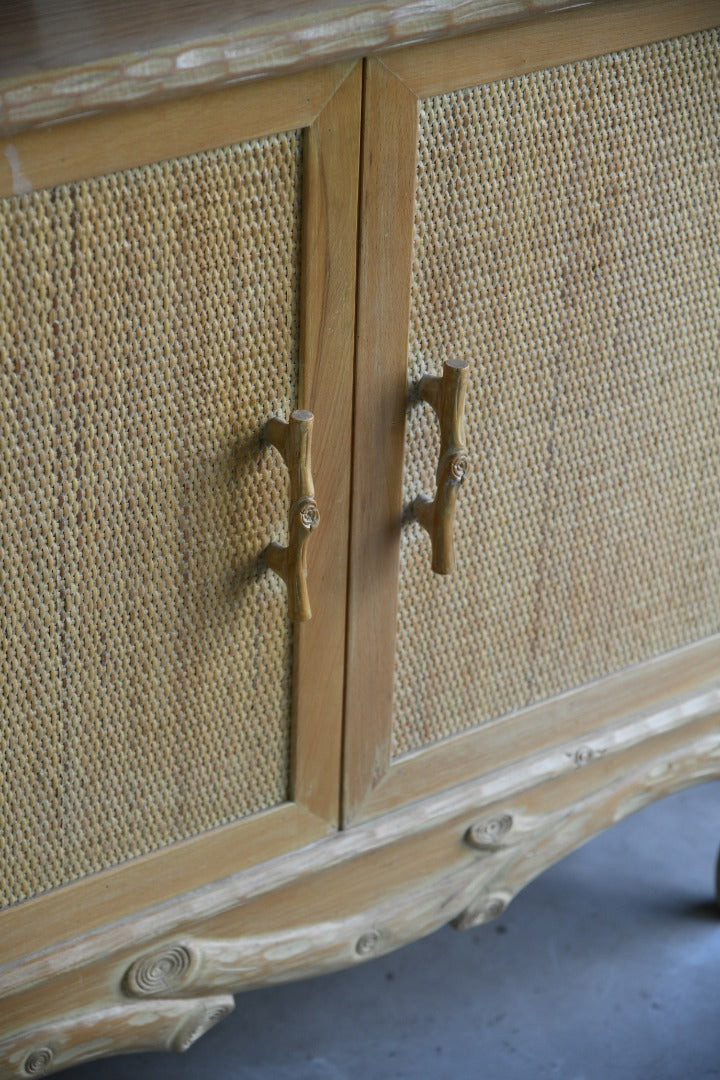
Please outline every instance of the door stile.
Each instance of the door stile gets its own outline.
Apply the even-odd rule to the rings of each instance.
[[[306,130],[304,148],[303,223],[301,282],[301,322],[299,407],[311,410],[315,417],[313,437],[313,469],[321,520],[316,539],[309,547],[309,581],[314,617],[296,626],[291,767],[291,800],[330,824],[338,825],[339,813],[347,585],[355,309],[356,246],[362,67],[354,64],[345,79]]]
[[[362,231],[359,251],[356,372],[347,662],[344,761],[344,824],[351,824],[369,793],[382,781],[390,767],[395,627],[397,601],[405,413],[407,401],[407,330],[409,317],[416,158],[417,98],[380,60],[366,61],[361,206]]]

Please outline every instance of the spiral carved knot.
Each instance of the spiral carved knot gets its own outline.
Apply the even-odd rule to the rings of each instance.
[[[35,1077],[41,1077],[45,1075],[52,1064],[54,1056],[54,1052],[48,1047],[42,1047],[30,1052],[23,1063],[23,1070],[25,1075]]]
[[[591,763],[595,757],[595,753],[592,747],[582,746],[575,752],[574,759],[575,765],[578,767],[583,767]]]
[[[468,456],[464,453],[458,453],[453,459],[450,468],[450,474],[452,482],[460,484],[463,480],[469,467],[469,461]]]
[[[355,949],[356,953],[360,956],[368,956],[375,952],[380,944],[381,936],[378,930],[373,929],[361,935],[356,942]]]
[[[319,511],[316,503],[314,499],[309,497],[301,502],[300,515],[300,521],[304,528],[311,531],[318,526],[320,519]]]
[[[509,814],[502,814],[497,817],[474,824],[467,830],[466,839],[469,844],[481,850],[492,850],[499,846],[502,840],[511,830],[513,826],[513,817]]]
[[[235,1004],[230,1004],[218,1006],[208,1010],[205,1020],[207,1031],[211,1027],[220,1022],[232,1013]]]
[[[482,916],[485,921],[490,921],[500,916],[505,912],[507,905],[506,901],[500,897],[491,897],[483,908]]]
[[[185,945],[179,944],[166,949],[149,954],[134,963],[128,971],[125,980],[125,986],[129,993],[138,996],[151,996],[170,993],[179,989],[187,982],[195,961],[193,954]]]

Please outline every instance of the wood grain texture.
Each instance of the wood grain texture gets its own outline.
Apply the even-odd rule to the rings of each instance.
[[[129,1008],[134,1005],[157,1018],[139,1036],[159,1048],[177,1044],[178,1002],[193,1011],[227,993],[329,972],[387,952],[432,931],[449,921],[468,927],[498,915],[523,885],[574,847],[653,800],[697,782],[720,776],[720,685],[705,693],[705,707],[669,723],[661,711],[644,720],[643,738],[637,740],[638,717],[594,737],[592,744],[571,742],[557,748],[550,769],[535,758],[420,803],[413,808],[331,838],[310,850],[267,865],[159,911],[103,929],[97,936],[19,965],[11,986],[1,970],[0,1077],[19,1076],[18,1065],[32,1049],[57,1048],[70,1031],[72,1060],[127,1049]]]
[[[366,65],[359,261],[351,535],[344,762],[345,823],[352,822],[359,804],[385,773],[390,759],[390,731],[387,720],[392,708],[395,624],[398,578],[404,426],[407,397],[407,328],[409,317],[412,229],[416,149],[416,98],[381,64],[371,59]]]
[[[383,54],[384,63],[418,96],[427,97],[535,71],[710,28],[720,23],[720,0],[683,0],[682,5],[672,0],[610,0],[599,7],[584,5],[578,10],[557,13],[533,22],[468,34],[459,40],[420,45]]]
[[[592,790],[569,806],[547,809],[532,817],[507,812],[496,819],[511,823],[497,843],[486,846],[485,854],[494,856],[473,897],[461,913],[452,920],[457,929],[466,929],[489,921],[499,916],[521,889],[550,866],[579,846],[590,836],[594,836],[660,797],[682,789],[690,775],[701,781],[715,776],[719,749],[717,731],[711,732],[685,744],[679,759],[673,753],[652,757],[612,779],[602,791]]]
[[[295,879],[345,867],[370,852],[407,842],[430,828],[442,826],[472,808],[473,822],[482,808],[508,802],[540,784],[552,795],[552,785],[574,778],[578,796],[582,794],[586,776],[596,775],[584,766],[620,769],[624,760],[640,761],[645,746],[652,757],[654,745],[673,743],[682,759],[682,745],[691,742],[698,727],[718,734],[720,714],[720,673],[716,665],[713,677],[700,667],[692,681],[680,687],[659,677],[647,690],[644,702],[631,694],[624,710],[611,715],[600,707],[607,688],[598,684],[594,710],[589,710],[596,726],[574,726],[566,714],[564,726],[557,728],[555,742],[537,751],[529,740],[518,747],[505,763],[483,769],[476,763],[473,777],[461,784],[408,804],[391,815],[382,816],[308,847],[250,868],[165,903],[124,915],[109,906],[105,925],[0,966],[0,994],[40,982],[52,975],[75,969],[133,946],[138,947],[206,920],[222,920],[240,904],[246,904],[272,891],[288,888]]]
[[[572,0],[438,0],[420,5],[403,0],[340,0],[270,0],[209,0],[208,4],[192,0],[145,5],[133,0],[122,5],[113,0],[91,3],[87,0],[41,0],[33,5],[17,0],[3,11],[3,34],[0,40],[0,134],[102,110],[216,88],[234,81],[306,68],[413,41],[466,32],[474,28],[572,6]]]
[[[453,571],[455,563],[453,536],[453,521],[458,492],[468,466],[468,461],[464,430],[464,415],[468,377],[468,364],[465,360],[452,359],[444,362],[442,376],[427,374],[420,379],[418,393],[421,400],[432,406],[437,416],[440,432],[439,460],[436,476],[436,491],[433,498],[422,493],[415,497],[413,510],[417,519],[430,535],[432,547],[432,569],[435,573],[448,574]]]
[[[168,102],[102,117],[91,117],[45,129],[32,130],[0,142],[0,198],[114,172],[275,133],[310,126],[350,69],[345,63],[315,71],[240,86],[180,102]]]
[[[358,172],[346,164],[358,160],[360,109],[360,66],[348,64],[280,82],[273,121],[282,130],[298,120],[307,124],[304,160],[300,405],[312,401],[323,430],[316,432],[315,488],[328,509],[323,518],[334,540],[309,555],[309,578],[323,594],[316,607],[319,617],[308,634],[299,633],[295,652],[294,711],[291,781],[293,802],[109,870],[0,913],[0,965],[10,965],[28,950],[28,927],[32,926],[32,948],[43,949],[68,936],[82,910],[84,932],[205,885],[233,872],[318,840],[338,823],[348,518]],[[212,128],[212,138],[224,143],[246,137],[269,116],[254,91],[242,86],[226,92],[225,127]],[[52,132],[37,132],[39,160],[43,160],[42,137],[50,139],[47,182],[57,183],[64,170],[82,171],[87,122],[65,126],[67,161],[52,159]],[[123,113],[122,122],[125,140],[117,147],[114,168],[126,168],[140,156],[168,150],[160,133],[154,143],[144,126]],[[188,128],[184,102],[161,107],[181,114],[168,125],[188,154],[209,137],[201,116]]]
[[[487,29],[459,38],[384,52],[367,63],[362,210],[359,274],[355,412],[354,485],[345,733],[345,824],[355,823],[397,808],[409,800],[471,778],[479,760],[487,764],[514,752],[511,748],[553,738],[562,724],[592,724],[582,694],[517,713],[394,762],[390,755],[397,610],[397,559],[404,512],[402,503],[403,433],[408,395],[407,372],[409,270],[415,211],[414,186],[418,102],[420,98],[705,28],[720,22],[720,0],[691,0],[679,6],[670,0],[615,2],[599,7],[588,6],[500,29]],[[689,663],[709,661],[717,672],[720,653],[718,638],[687,653]],[[617,700],[609,681],[604,690],[609,708],[624,698],[633,676],[617,675]],[[669,658],[667,671],[682,683],[681,660]],[[636,692],[642,694],[642,676],[638,668]],[[595,692],[588,687],[586,704]]]
[[[331,826],[303,808],[289,803],[236,824],[228,825],[76,882],[0,912],[0,970],[5,973],[30,950],[43,950],[65,940],[77,924],[77,913],[82,910],[82,932],[92,932],[108,921],[130,916],[133,912],[171,901],[173,897],[207,885],[228,873],[228,852],[232,852],[232,871],[236,872],[284,854],[328,835]]]
[[[184,1052],[199,1038],[234,1010],[234,1001],[230,995],[215,995],[195,1000],[121,1003],[86,1011],[80,1015],[55,1020],[51,1023],[26,1029],[18,1036],[0,1041],[0,1076],[3,1080],[49,1075],[75,1065],[112,1054],[142,1052],[162,1050]]]
[[[319,585],[313,620],[298,630],[292,794],[297,802],[0,914],[0,1077],[28,1075],[28,1062],[51,1069],[127,1049],[180,1048],[230,1007],[226,993],[346,967],[415,939],[451,920],[468,927],[499,914],[520,887],[562,855],[626,814],[683,786],[720,776],[720,641],[717,637],[390,765],[393,645],[406,385],[406,340],[415,159],[415,93],[382,62],[369,63],[362,213],[367,224],[361,246],[352,551],[345,760],[349,821],[362,822],[343,834],[325,836],[337,819],[347,568],[357,182],[360,112],[359,67],[330,73],[318,94],[313,79],[296,76],[214,93],[177,109],[165,105],[30,133],[7,144],[6,191],[69,180],[77,169],[108,171],[134,155],[189,152],[186,122],[209,140],[232,128],[237,139],[281,128],[291,115],[307,126],[301,407],[316,413],[316,486],[325,524],[332,513],[334,543],[311,546],[308,578]],[[121,98],[171,94],[249,75],[211,48],[187,57],[188,82],[147,55],[127,80],[121,64],[97,58],[98,80],[87,67],[78,82],[20,78],[16,107],[26,124],[119,102]],[[477,2],[447,8],[442,28],[422,33],[455,33],[469,11],[486,21],[548,8],[544,3]],[[311,63],[311,47],[285,53],[275,38],[275,66]],[[440,12],[441,4],[406,8],[407,28]],[[344,49],[366,51],[367,28]],[[132,131],[144,114],[151,119],[137,145]],[[83,913],[83,929],[73,937],[78,909]],[[397,18],[402,5],[382,4]],[[382,471],[371,466],[381,450]]]
[[[568,806],[553,801],[535,809],[532,793],[524,792],[494,805],[463,829],[456,818],[445,832],[447,865],[440,876],[418,881],[418,865],[411,866],[408,891],[376,885],[375,896],[366,909],[325,919],[314,927],[305,925],[232,939],[208,941],[183,939],[183,947],[193,956],[192,966],[172,989],[178,997],[193,996],[201,989],[219,992],[273,985],[351,966],[359,960],[381,955],[453,921],[461,929],[496,918],[529,881],[588,839],[656,799],[695,782],[716,777],[720,768],[720,733],[705,726],[702,732],[687,740],[678,760],[673,752],[629,755],[625,772],[613,767],[585,780],[585,791]],[[490,837],[481,849],[466,840],[480,825]],[[164,954],[163,949],[133,962],[153,966]],[[574,765],[577,770],[600,758],[589,758]],[[464,850],[449,841],[465,839]],[[338,905],[341,913],[348,903],[344,896]]]
[[[345,77],[305,132],[302,249],[299,407],[312,410],[316,418],[313,448],[315,489],[322,516],[323,540],[309,547],[308,578],[313,600],[314,618],[296,628],[292,760],[292,800],[333,825],[339,820],[344,661],[349,526],[356,261],[362,73],[360,64],[345,65]]]
[[[288,519],[288,544],[286,548],[274,541],[265,549],[263,556],[269,568],[280,575],[286,584],[288,596],[288,618],[292,621],[301,622],[309,620],[312,614],[307,583],[307,542],[311,533],[321,521],[314,493],[311,456],[311,439],[314,417],[310,411],[295,409],[287,422],[277,417],[271,419],[265,427],[265,439],[281,453],[288,469],[290,484]]]
[[[356,821],[363,821],[388,812],[413,800],[471,780],[478,770],[502,769],[520,757],[541,751],[563,740],[571,731],[578,740],[587,739],[596,728],[613,726],[624,716],[636,715],[641,721],[635,739],[645,738],[644,719],[663,712],[672,724],[675,704],[682,714],[696,698],[694,687],[714,688],[720,681],[720,635],[707,640],[646,662],[497,720],[400,759],[389,768],[382,782],[373,789],[357,813]],[[704,689],[696,707],[704,709]]]

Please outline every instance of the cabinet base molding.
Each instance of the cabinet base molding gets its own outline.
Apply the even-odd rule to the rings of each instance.
[[[499,916],[522,887],[584,841],[656,799],[696,783],[720,777],[720,684],[716,681],[681,699],[664,702],[653,714],[627,716],[624,721],[501,770],[228,879],[23,960],[12,970],[0,970],[0,1079],[45,1075],[89,1058],[138,1050],[184,1049],[232,1009],[232,993],[337,970],[393,950],[449,923],[464,929]]]

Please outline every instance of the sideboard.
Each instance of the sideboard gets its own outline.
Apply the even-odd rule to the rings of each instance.
[[[11,7],[0,55],[0,349],[2,640],[0,759],[0,1078],[41,1076],[94,1057],[137,1050],[183,1050],[232,1010],[235,992],[357,964],[452,922],[463,929],[495,918],[527,882],[576,846],[652,800],[720,773],[720,2],[612,0],[576,6],[563,0],[433,0],[428,5],[222,0],[200,5],[43,3]]]

